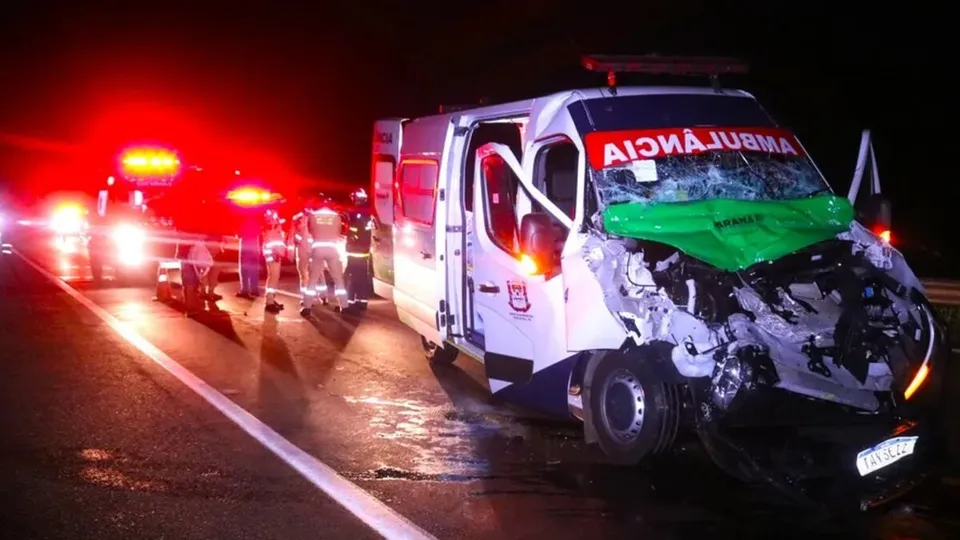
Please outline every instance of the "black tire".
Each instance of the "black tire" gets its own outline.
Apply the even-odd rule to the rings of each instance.
[[[642,348],[629,355],[619,351],[603,351],[596,353],[594,370],[584,390],[584,398],[589,403],[591,420],[597,434],[599,445],[610,462],[621,465],[637,465],[644,457],[660,453],[670,448],[676,438],[679,425],[680,406],[678,388],[662,380],[648,362],[644,362]]]
[[[431,364],[436,365],[450,365],[454,363],[459,355],[459,351],[455,348],[448,345],[439,345],[428,340],[421,335],[421,341],[425,355]]]

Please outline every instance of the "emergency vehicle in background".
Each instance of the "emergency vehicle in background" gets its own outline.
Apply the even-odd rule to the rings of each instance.
[[[78,201],[65,201],[56,206],[50,221],[56,247],[63,255],[85,257],[96,280],[102,278],[104,267],[109,267],[115,279],[132,280],[144,279],[156,272],[155,260],[164,253],[163,229],[168,228],[168,221],[159,220],[146,203],[158,190],[170,186],[181,174],[181,164],[175,152],[157,148],[131,148],[120,153],[112,165],[98,172],[97,177],[101,187],[97,192],[95,208],[89,208]]]
[[[97,206],[88,247],[94,278],[99,277],[105,264],[111,265],[121,278],[149,279],[156,275],[156,261],[172,253],[175,248],[171,216],[158,215],[153,206],[154,201],[168,192],[175,183],[183,180],[185,167],[176,151],[160,147],[137,147],[127,149],[119,155],[115,168],[106,179],[106,186],[98,192]]]
[[[585,68],[608,75],[608,85],[412,119],[390,118],[374,123],[372,183],[378,228],[372,245],[375,293],[393,301],[400,320],[419,334],[428,359],[449,365],[462,353],[483,363],[491,391],[520,403],[582,419],[587,441],[598,443],[612,461],[628,465],[670,448],[682,429],[695,431],[718,466],[742,478],[773,478],[785,485],[820,473],[853,479],[868,503],[894,483],[915,475],[938,446],[932,417],[939,409],[940,381],[946,358],[944,331],[912,270],[877,231],[888,230],[889,213],[881,195],[869,137],[864,138],[855,180],[847,199],[835,195],[796,137],[770,117],[748,92],[720,88],[717,75],[746,72],[746,65],[735,60],[650,57],[584,57]],[[618,72],[710,76],[714,87],[616,86]],[[771,458],[775,447],[741,439],[746,430],[761,427],[765,434],[789,432],[790,464]],[[865,166],[870,165],[873,210],[854,215]],[[810,425],[857,425],[837,439],[820,439]]]

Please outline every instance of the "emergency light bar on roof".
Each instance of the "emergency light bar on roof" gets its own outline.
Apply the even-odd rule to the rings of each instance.
[[[582,60],[583,67],[592,72],[606,73],[608,85],[613,90],[616,86],[616,73],[638,73],[662,75],[695,76],[708,76],[716,89],[719,85],[718,76],[725,74],[746,74],[749,70],[749,66],[744,60],[724,57],[677,57],[653,55],[583,55]]]
[[[153,177],[174,176],[180,171],[180,160],[174,152],[162,149],[132,149],[124,152],[121,157],[122,170],[125,175],[132,177]]]
[[[582,66],[591,72],[598,72],[662,74],[692,76],[710,76],[726,74],[745,74],[750,70],[747,63],[739,59],[718,57],[672,57],[653,55],[585,55],[582,59]]]
[[[232,201],[236,204],[242,206],[254,206],[265,205],[282,201],[282,196],[276,193],[254,187],[243,187],[229,191],[226,198]]]

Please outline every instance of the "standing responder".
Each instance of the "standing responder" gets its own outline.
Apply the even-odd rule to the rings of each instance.
[[[263,234],[263,253],[265,258],[267,271],[267,279],[265,291],[265,311],[272,313],[279,313],[285,307],[276,301],[276,294],[279,283],[282,259],[285,255],[285,244],[281,227],[281,221],[275,210],[267,210],[265,214],[265,228]]]
[[[373,225],[366,192],[361,188],[351,194],[352,207],[348,215],[348,229],[346,241],[346,248],[347,264],[345,272],[345,278],[347,291],[348,307],[359,310],[366,310],[372,286],[369,270],[371,243]]]
[[[242,219],[239,235],[239,260],[240,290],[235,296],[246,299],[253,299],[259,296],[259,276],[261,252],[259,238],[261,227],[259,218],[254,214],[249,213]]]
[[[318,204],[311,204],[308,216],[308,231],[311,238],[311,259],[309,271],[309,282],[307,290],[303,297],[302,316],[308,316],[317,297],[324,292],[329,293],[326,285],[320,285],[324,269],[328,270],[334,283],[334,294],[337,304],[333,309],[342,313],[346,307],[346,291],[343,281],[343,269],[337,247],[342,228],[343,220],[341,216],[333,207],[331,200],[321,195]]]
[[[287,239],[288,243],[288,253],[294,254],[295,262],[299,278],[299,283],[301,295],[306,295],[308,290],[309,282],[310,248],[311,240],[309,236],[308,226],[307,197],[301,195],[300,202],[300,211],[292,216],[290,231]],[[301,310],[304,305],[301,301]]]

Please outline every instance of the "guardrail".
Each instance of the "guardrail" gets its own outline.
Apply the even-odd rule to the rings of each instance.
[[[922,282],[926,290],[927,295],[931,303],[935,305],[946,306],[960,306],[960,280],[927,279],[923,279]]]

